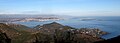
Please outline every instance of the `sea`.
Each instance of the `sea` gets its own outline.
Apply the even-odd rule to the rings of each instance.
[[[38,22],[34,21],[26,22],[13,22],[15,23],[22,24],[32,28],[38,25],[41,25],[53,22],[57,22],[63,25],[65,25],[80,29],[81,28],[91,28],[89,29],[93,28],[97,28],[103,31],[105,31],[109,33],[109,34],[101,36],[102,38],[107,39],[115,37],[119,35],[120,35],[120,16],[86,16],[82,17],[76,17],[68,18],[63,20],[53,21],[48,21]]]

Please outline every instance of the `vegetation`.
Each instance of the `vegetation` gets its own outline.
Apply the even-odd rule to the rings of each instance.
[[[102,35],[103,35],[103,31],[101,31],[98,29],[77,29],[69,26],[65,26],[55,22],[52,23],[48,24],[41,25],[43,26],[39,25],[35,27],[33,28],[35,29],[30,29],[30,28],[23,25],[17,24],[6,24],[2,23],[0,24],[0,28],[1,32],[5,33],[6,35],[4,36],[7,36],[7,39],[12,39],[10,40],[11,42],[12,43],[92,43],[98,41],[100,41],[105,40],[99,37],[96,36],[99,35],[97,36]],[[0,33],[0,38],[1,36],[0,40],[7,40],[1,37],[3,37]],[[105,32],[104,34],[106,34]]]

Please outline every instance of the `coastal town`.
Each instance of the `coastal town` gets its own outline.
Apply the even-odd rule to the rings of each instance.
[[[4,22],[2,23],[7,22],[33,22],[31,21],[38,22],[51,21],[52,21],[64,20],[64,18],[52,17],[31,17],[27,18],[0,18],[0,22]]]
[[[62,20],[62,18],[58,18],[52,17],[45,18],[39,17],[41,18],[26,18],[22,20],[19,21],[22,22],[27,22],[34,21],[38,22],[49,21],[53,21]]]

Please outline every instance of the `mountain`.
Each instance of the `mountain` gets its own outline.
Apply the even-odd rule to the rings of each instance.
[[[35,27],[33,28],[36,29],[42,32],[53,33],[54,33],[56,29],[61,30],[65,30],[63,31],[70,29],[71,29],[73,28],[69,26],[65,26],[55,22],[53,22],[51,23],[42,25],[38,25]]]
[[[106,34],[107,34],[107,33],[98,29],[87,29],[89,28],[81,29],[77,29],[69,26],[65,26],[60,24],[56,22],[52,22],[52,23],[42,25],[42,26],[39,25],[34,28],[35,29],[40,30],[34,34],[36,38],[36,41],[33,43],[92,43],[98,41],[100,41],[105,40],[100,37],[99,36]]]
[[[68,26],[63,25],[56,22],[51,22],[53,23],[50,23],[42,25],[37,25],[36,27],[32,28],[30,28],[26,26],[20,24],[6,23],[0,23],[0,29],[2,33],[0,33],[0,37],[4,37],[4,36],[6,37],[1,39],[5,41],[8,40],[9,40],[9,43],[11,40],[11,43],[92,43],[98,41],[104,41],[104,39],[99,36],[107,34],[107,32],[102,31],[98,29],[94,29],[84,28],[79,29]]]

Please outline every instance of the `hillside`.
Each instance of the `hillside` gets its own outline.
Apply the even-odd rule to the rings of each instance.
[[[7,33],[3,33],[1,30],[0,32],[0,43],[11,43],[11,39],[5,34]]]
[[[69,26],[65,26],[55,22],[53,22],[51,23],[42,25],[42,26],[39,25],[34,28],[35,29],[39,30],[36,34],[35,32],[36,42],[34,43],[92,43],[98,41],[100,41],[105,40],[99,37],[100,36],[108,33],[102,31],[98,29],[93,29],[83,28],[79,29],[73,28]]]
[[[13,38],[19,34],[18,30],[15,29],[3,23],[0,23],[0,30],[4,33],[5,33],[11,38]]]
[[[23,25],[18,24],[14,24],[10,23],[11,24],[5,23],[0,23],[0,29],[4,34],[5,32],[7,36],[8,36],[11,40],[12,38],[11,43],[26,43],[28,41],[29,37],[30,35],[31,37],[31,33],[29,32],[31,32],[30,28]]]
[[[11,43],[92,43],[97,41],[101,41],[105,40],[100,37],[101,36],[109,33],[102,31],[98,29],[94,29],[84,28],[79,29],[68,26],[65,26],[56,22],[51,22],[53,23],[50,23],[42,25],[38,25],[35,27],[33,29],[23,25],[19,24],[15,24],[9,23],[10,24],[6,23],[7,24],[3,23],[0,23],[0,30],[8,36],[8,38],[12,39],[11,40]]]

